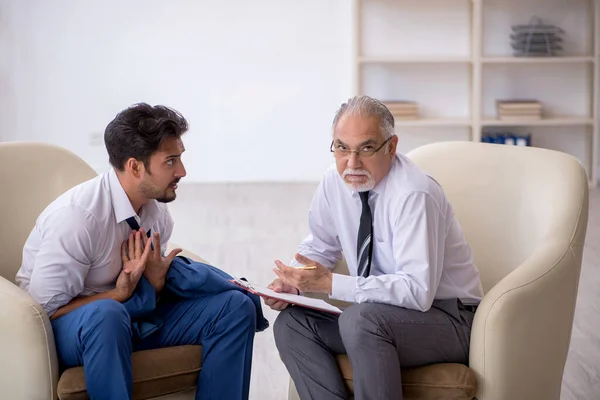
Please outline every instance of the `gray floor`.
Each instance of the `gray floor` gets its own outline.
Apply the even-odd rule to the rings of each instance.
[[[285,262],[291,259],[299,242],[307,232],[307,210],[317,183],[245,184],[187,184],[181,183],[176,202],[169,204],[176,225],[172,240],[203,257],[215,265],[235,276],[242,276],[262,284],[268,284],[274,277],[272,270],[275,258]],[[600,290],[600,272],[597,267],[600,263],[600,191],[591,191],[590,216],[581,281],[571,346],[564,376],[562,400],[600,399]],[[271,329],[256,335],[250,398],[254,400],[278,400],[287,398],[288,375],[278,356],[274,343]],[[265,314],[271,322],[276,318],[276,313],[265,307]]]

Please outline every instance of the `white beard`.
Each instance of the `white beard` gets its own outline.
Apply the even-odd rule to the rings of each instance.
[[[368,191],[373,189],[375,185],[375,181],[371,174],[365,170],[359,169],[352,169],[348,168],[343,172],[342,177],[343,181],[353,190],[359,192],[363,192]],[[367,177],[367,181],[363,183],[349,182],[345,179],[347,175],[361,175]]]

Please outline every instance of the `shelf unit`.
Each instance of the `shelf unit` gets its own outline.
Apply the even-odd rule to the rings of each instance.
[[[432,132],[433,140],[458,140],[450,134],[466,136],[468,140],[480,141],[483,131],[515,130],[532,134],[532,144],[568,152],[578,157],[586,168],[592,187],[597,185],[599,124],[598,115],[599,100],[600,52],[599,30],[600,22],[600,0],[422,0],[353,0],[354,52],[354,93],[370,95],[382,100],[411,100],[420,103],[421,118],[416,120],[396,120],[398,133],[421,135],[419,141]],[[559,57],[513,57],[510,48],[510,27],[515,24],[526,24],[535,15],[564,29],[563,55]],[[498,120],[495,116],[494,101],[509,98],[537,98],[544,104],[544,119],[525,121]]]
[[[470,63],[471,59],[467,57],[397,57],[376,57],[358,57],[358,63],[365,64],[373,63],[384,64],[391,64],[414,63]]]

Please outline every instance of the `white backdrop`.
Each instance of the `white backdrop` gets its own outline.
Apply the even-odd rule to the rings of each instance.
[[[337,107],[351,94],[351,3],[344,0],[264,0],[248,2],[243,0],[209,1],[187,0],[69,1],[0,0],[0,140],[42,140],[58,144],[74,151],[99,170],[106,168],[107,159],[101,136],[106,125],[120,109],[139,101],[172,106],[182,112],[192,127],[184,140],[188,150],[184,160],[188,169],[188,181],[208,181],[317,180],[333,159],[328,151],[331,120]]]
[[[130,0],[126,1],[24,0],[0,0],[0,140],[27,140],[46,141],[70,148],[100,172],[108,167],[102,139],[104,128],[118,111],[137,101],[170,105],[184,114],[192,127],[184,140],[188,150],[184,158],[188,172],[188,182],[318,181],[333,158],[328,151],[331,121],[338,106],[353,93],[353,33],[351,0],[212,0]],[[404,0],[395,10],[408,9],[417,21],[409,24],[401,12],[366,19],[371,27],[362,41],[371,56],[389,49],[401,55],[427,51],[433,54],[469,55],[468,1],[431,0],[439,13],[420,3]],[[466,88],[467,65],[414,65],[383,69],[375,64],[364,72],[370,78],[369,93],[384,98],[394,92],[423,102],[423,113],[432,116],[467,116],[470,98]],[[485,72],[484,114],[492,113],[493,100],[500,95],[540,96],[555,112],[578,115],[588,111],[579,93],[587,89],[584,69],[537,66],[526,68],[487,66]],[[429,142],[443,140],[469,140],[469,129],[457,127],[400,128],[399,150],[404,152]],[[584,133],[580,127],[536,128],[535,145],[564,150],[584,159]],[[507,52],[490,44],[505,43],[507,21],[490,21],[486,13],[485,52]],[[573,38],[585,37],[580,12],[563,22]],[[565,12],[553,3],[554,16]],[[377,8],[387,1],[377,0],[371,6]],[[505,3],[491,2],[489,8]]]

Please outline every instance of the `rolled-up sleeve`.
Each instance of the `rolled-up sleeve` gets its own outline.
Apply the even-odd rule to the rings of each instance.
[[[41,238],[41,244],[39,250],[35,256],[28,292],[45,310],[50,317],[59,308],[65,305],[75,297],[81,294],[84,288],[84,283],[92,261],[93,247],[99,238],[93,236],[95,222],[93,216],[83,209],[73,206],[66,206],[56,210],[46,217],[43,232],[40,232]]]

